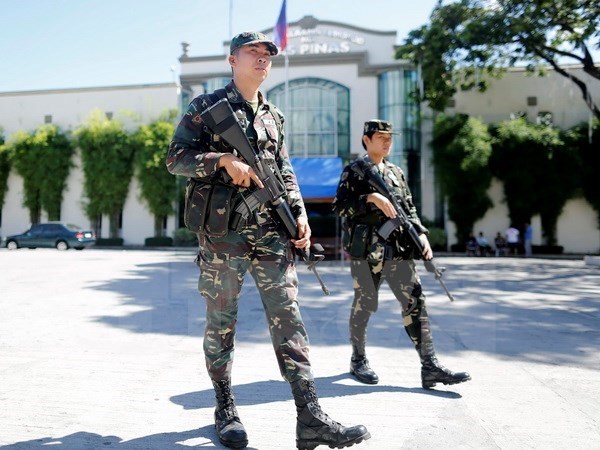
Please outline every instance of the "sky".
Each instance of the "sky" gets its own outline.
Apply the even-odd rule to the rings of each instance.
[[[0,0],[0,92],[172,82],[179,74],[179,57],[182,53],[181,42],[189,42],[188,56],[223,55],[223,43],[239,32],[251,30],[264,30],[274,26],[283,0]],[[438,0],[287,0],[287,22],[294,22],[309,14],[321,20],[336,21],[364,28],[382,31],[397,31],[397,44],[401,44],[409,31],[426,23]]]

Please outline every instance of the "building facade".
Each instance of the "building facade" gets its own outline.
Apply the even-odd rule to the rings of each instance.
[[[31,132],[41,125],[50,123],[56,125],[68,133],[73,131],[88,119],[92,111],[99,109],[109,117],[117,117],[129,128],[137,127],[137,123],[149,123],[159,118],[162,113],[178,107],[180,96],[180,87],[175,83],[139,85],[14,92],[0,93],[0,126],[7,141],[13,133],[20,130]],[[143,244],[146,237],[151,237],[154,233],[154,219],[140,198],[139,188],[135,176],[131,183],[129,193],[122,213],[121,236],[127,244]],[[22,233],[30,227],[29,211],[23,206],[24,195],[22,178],[12,169],[8,179],[8,189],[0,217],[0,237]],[[86,216],[84,207],[86,200],[83,194],[83,174],[78,152],[73,159],[74,166],[70,172],[67,181],[60,213],[61,220],[87,228],[92,226],[90,219]],[[99,237],[108,237],[108,217],[103,217]],[[167,231],[172,233],[174,224],[173,220],[168,223]],[[48,218],[42,211],[42,222]]]
[[[263,94],[283,111],[286,118],[286,140],[290,156],[300,158],[340,158],[344,163],[364,152],[361,141],[364,122],[374,118],[390,120],[401,134],[394,142],[392,159],[404,167],[417,205],[424,207],[434,202],[422,198],[433,193],[433,180],[425,178],[422,162],[428,160],[422,147],[420,116],[420,106],[413,95],[419,87],[416,69],[406,61],[394,59],[397,32],[371,30],[330,21],[321,21],[309,15],[297,21],[288,24],[288,45],[284,53],[274,57],[271,73],[262,86]],[[190,57],[188,44],[183,43],[183,54],[180,58],[183,101],[185,105],[195,96],[222,87],[230,80],[231,70],[227,62],[230,42],[224,42],[223,55]],[[263,32],[272,36],[273,28]]]
[[[263,94],[284,112],[286,139],[302,189],[314,214],[328,214],[342,164],[364,153],[361,142],[364,121],[374,118],[390,120],[401,134],[395,138],[391,159],[404,168],[421,216],[445,225],[450,244],[454,243],[454,224],[444,214],[443,193],[436,192],[434,172],[431,162],[432,112],[415,101],[419,86],[418,70],[408,62],[394,59],[397,32],[372,30],[307,16],[288,25],[288,46],[285,53],[274,57],[271,73],[262,88]],[[231,80],[231,70],[227,62],[230,42],[224,42],[222,54],[210,56],[192,56],[190,44],[182,43],[180,83],[0,93],[0,124],[7,139],[17,130],[31,131],[43,123],[53,123],[68,131],[76,128],[86,120],[92,110],[100,109],[110,116],[124,110],[134,112],[143,123],[149,123],[166,110],[177,108],[183,111],[195,96],[222,87]],[[550,120],[559,127],[566,128],[589,118],[589,113],[576,87],[564,78],[552,73],[546,78],[527,77],[521,70],[511,70],[503,79],[494,81],[486,93],[458,92],[447,114],[462,113],[480,117],[487,123],[495,123],[517,114],[526,114],[530,120]],[[595,212],[584,199],[570,200],[558,222],[558,240],[567,252],[599,252],[600,239]],[[134,177],[122,215],[121,235],[126,245],[143,245],[144,239],[153,235],[153,218],[140,198],[138,184]],[[13,170],[9,176],[9,188],[0,218],[0,237],[21,232],[29,227],[29,213],[23,206],[23,182]],[[61,211],[61,220],[87,226],[92,224],[84,214],[83,176],[77,154],[74,158],[75,167],[70,173]],[[489,191],[494,205],[474,227],[474,232],[482,231],[489,239],[509,226],[508,210],[503,200],[502,184],[494,179]],[[168,218],[166,229],[167,236],[183,224],[178,213]],[[541,244],[541,227],[539,218],[533,217],[534,244]],[[101,237],[108,237],[108,216],[102,219]],[[600,99],[600,86],[591,82],[593,99]],[[274,29],[266,29],[265,34],[272,35]]]
[[[484,93],[470,91],[457,93],[445,113],[450,114],[461,113],[480,118],[485,124],[497,123],[516,117],[524,117],[532,123],[547,123],[565,130],[584,122],[590,122],[592,115],[583,99],[580,89],[569,79],[549,68],[545,77],[532,76],[521,68],[515,68],[508,71],[501,79],[492,81],[488,90]],[[557,223],[557,241],[567,252],[578,253],[600,253],[600,233],[597,213],[584,198],[580,197],[568,200]],[[508,209],[504,201],[503,186],[499,180],[493,179],[488,193],[494,205],[474,226],[474,233],[482,231],[488,239],[493,239],[497,232],[503,233],[510,224]],[[564,69],[586,83],[597,105],[600,101],[600,83],[577,66],[563,66]],[[541,219],[535,215],[532,219],[533,245],[543,245]],[[455,243],[454,233],[455,229],[453,222],[447,221],[446,226],[450,243]],[[600,142],[595,145],[600,151]]]

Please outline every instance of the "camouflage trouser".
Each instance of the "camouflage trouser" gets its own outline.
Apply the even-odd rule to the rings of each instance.
[[[351,264],[351,273],[353,278],[354,296],[349,325],[351,342],[356,352],[360,355],[365,355],[365,350],[368,322],[371,315],[377,311],[378,305],[378,292],[382,282],[385,278],[396,299],[401,303],[404,325],[406,332],[416,346],[422,343],[431,343],[431,335],[425,302],[426,298],[423,292],[418,274],[413,260],[389,260],[375,263],[365,260],[352,259]]]
[[[260,216],[239,232],[230,232],[224,238],[212,238],[200,235],[199,265],[201,272],[199,280],[199,290],[206,300],[206,324],[203,344],[207,368],[211,379],[218,381],[230,378],[234,351],[235,330],[240,293],[245,274],[249,270],[257,286],[267,318],[272,341],[281,373],[288,383],[303,378],[311,380],[313,376],[308,356],[308,339],[297,301],[298,281],[290,241],[279,232],[271,219]]]

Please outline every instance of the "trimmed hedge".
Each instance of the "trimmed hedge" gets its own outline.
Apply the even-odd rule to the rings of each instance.
[[[123,238],[98,238],[96,241],[95,246],[99,247],[108,246],[123,246],[124,241]]]
[[[165,236],[161,237],[150,237],[145,239],[145,241],[144,245],[148,247],[168,247],[173,246],[173,238],[169,237],[163,237]]]
[[[194,247],[198,246],[198,240],[196,234],[192,232],[186,228],[183,227],[178,229],[173,232],[173,245],[181,247]]]

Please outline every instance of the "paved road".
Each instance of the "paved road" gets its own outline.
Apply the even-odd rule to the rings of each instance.
[[[320,268],[333,296],[324,298],[309,272],[300,268],[302,312],[310,334],[312,359],[322,406],[333,418],[346,424],[364,423],[373,437],[358,448],[381,449],[471,448],[475,449],[600,448],[600,269],[580,261],[528,259],[439,258],[449,269],[446,281],[458,300],[450,304],[429,274],[423,276],[440,361],[454,370],[469,370],[474,381],[431,391],[420,389],[418,358],[402,327],[398,307],[387,286],[383,291],[379,312],[373,317],[369,331],[369,356],[382,381],[376,386],[364,386],[347,376],[350,349],[347,339],[347,323],[352,293],[348,266],[331,263]],[[212,423],[213,391],[205,371],[202,352],[203,301],[196,292],[197,272],[192,251],[95,250],[61,252],[40,250],[0,251],[0,449],[155,449],[220,448]],[[262,307],[251,279],[247,279],[240,308],[234,377],[238,409],[250,436],[250,449],[294,449],[295,412],[288,385],[281,380],[271,346]]]

